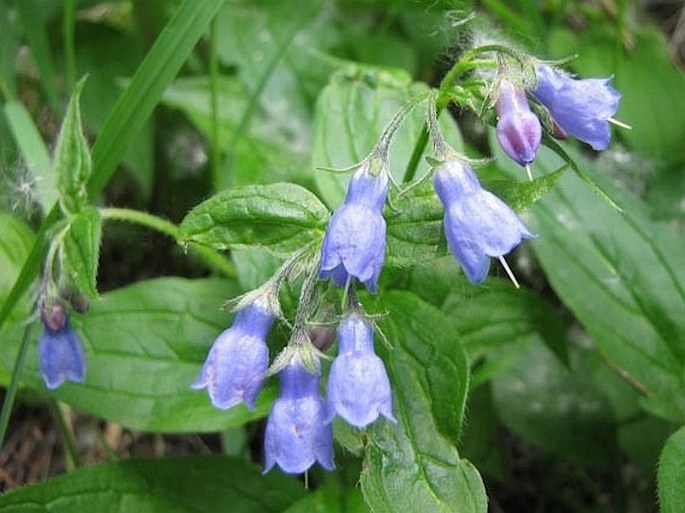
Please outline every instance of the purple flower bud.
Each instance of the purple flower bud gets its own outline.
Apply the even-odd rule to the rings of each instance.
[[[303,364],[299,356],[295,356],[280,373],[280,396],[274,403],[267,420],[264,445],[265,451],[265,474],[276,464],[285,472],[296,474],[304,472],[317,461],[327,470],[334,470],[332,441],[333,439],[332,426],[326,422],[326,404],[318,391],[319,385],[319,374],[310,373]]]
[[[542,136],[542,130],[540,122],[536,115],[531,112],[524,89],[515,87],[509,80],[502,79],[499,86],[499,94],[496,103],[496,108],[499,118],[496,130],[497,136],[501,146],[507,154],[520,165],[525,166],[534,161]]]
[[[384,170],[374,177],[369,170],[369,165],[362,165],[352,177],[344,204],[337,209],[330,221],[322,244],[320,277],[324,279],[329,277],[339,286],[344,286],[350,276],[357,278],[374,294],[377,290],[377,282],[384,263],[386,242],[386,224],[381,213],[388,191],[388,177]]]
[[[617,112],[621,95],[610,84],[612,78],[600,79],[588,79],[578,80],[561,73],[551,66],[542,64],[536,67],[537,84],[533,92],[534,97],[547,108],[554,121],[565,133],[589,144],[596,150],[603,150],[608,147],[611,137],[611,132],[608,120]]]
[[[48,389],[55,389],[68,380],[80,383],[84,381],[85,377],[86,363],[80,338],[70,325],[69,317],[65,316],[59,328],[55,330],[44,319],[44,330],[39,340],[38,348],[41,374]]]
[[[527,229],[512,209],[496,196],[481,187],[479,180],[471,167],[456,160],[449,160],[436,169],[433,180],[435,188],[445,208],[444,221],[444,228],[448,244],[452,253],[462,266],[468,279],[473,283],[478,283],[484,280],[488,272],[490,257],[499,257],[508,253],[524,239],[535,237]]]
[[[373,340],[373,324],[354,313],[342,321],[338,329],[339,354],[331,366],[327,390],[327,398],[329,410],[328,420],[330,421],[337,414],[350,424],[359,428],[363,428],[377,419],[381,414],[391,421],[397,422],[392,413],[392,395],[389,380],[382,360],[374,353]]]
[[[268,366],[268,348],[265,341],[275,317],[266,297],[260,297],[252,303],[238,311],[233,325],[219,335],[213,344],[201,371],[199,379],[191,386],[195,389],[207,388],[213,406],[222,409],[227,409],[244,401],[249,409],[253,409],[256,398],[262,386],[263,376]]]

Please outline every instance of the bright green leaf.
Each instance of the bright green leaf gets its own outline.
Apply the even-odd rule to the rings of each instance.
[[[682,486],[685,481],[685,427],[681,428],[669,438],[662,452],[659,464],[658,473],[658,486],[660,509],[662,513],[680,513],[685,510],[685,488]]]
[[[57,141],[53,166],[53,173],[57,181],[57,186],[60,196],[60,202],[64,213],[77,214],[83,207],[87,199],[86,185],[92,172],[92,163],[87,141],[84,135],[82,127],[79,100],[84,83],[83,79],[76,87],[68,106]]]
[[[216,455],[166,458],[154,460],[132,460],[86,467],[42,483],[17,489],[0,497],[0,513],[62,513],[85,512],[110,513],[178,513],[220,511],[235,513],[278,513],[303,495],[301,482],[274,472],[262,477],[259,469],[240,461]]]
[[[255,411],[249,412],[244,405],[224,411],[213,407],[205,390],[194,391],[189,387],[198,378],[201,367],[215,338],[231,324],[230,315],[219,310],[224,301],[240,293],[236,283],[222,280],[188,280],[176,278],[164,278],[137,283],[105,294],[93,301],[87,315],[72,315],[72,325],[82,339],[88,364],[85,384],[67,383],[54,392],[55,397],[81,410],[135,429],[170,432],[211,431],[237,426],[266,414],[276,391],[268,386],[258,399]],[[27,386],[40,391],[46,391],[38,370],[38,358],[35,344],[30,347],[22,378]],[[0,347],[0,360],[6,368],[11,368],[23,328],[16,325]],[[40,336],[37,323],[33,332],[34,341]]]
[[[78,289],[90,298],[95,298],[97,294],[96,282],[100,248],[102,220],[98,208],[88,206],[70,219],[69,227],[64,239],[63,250],[61,254],[61,267],[67,278]]]
[[[459,341],[450,336],[449,321],[441,312],[407,292],[394,292],[383,296],[383,308],[392,313],[381,325],[389,340],[394,346],[385,359],[394,394],[394,411],[398,424],[382,421],[371,426],[367,431],[368,437],[364,470],[361,477],[362,490],[367,502],[375,512],[414,511],[484,513],[487,509],[487,500],[481,478],[477,471],[467,460],[461,459],[456,449],[456,442],[460,432],[468,384],[468,368],[464,351]]]
[[[191,210],[181,224],[181,240],[203,244],[219,249],[255,247],[265,247],[277,253],[287,253],[299,248],[321,236],[329,217],[329,212],[321,202],[309,191],[293,184],[284,183],[261,186],[247,186],[226,190],[212,197]]]

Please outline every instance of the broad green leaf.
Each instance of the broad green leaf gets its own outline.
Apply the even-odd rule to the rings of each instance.
[[[468,384],[468,368],[462,344],[446,328],[449,324],[448,318],[438,310],[407,292],[392,292],[382,297],[382,307],[391,313],[381,326],[394,347],[385,359],[394,394],[394,411],[398,424],[383,421],[373,424],[367,431],[365,466],[361,478],[362,491],[368,504],[374,512],[415,511],[484,513],[487,509],[487,500],[480,476],[475,468],[458,454],[456,444],[461,427]]]
[[[71,218],[68,230],[65,236],[61,256],[61,266],[69,281],[89,298],[97,297],[97,288],[96,284],[100,245],[102,220],[98,208],[87,206]]]
[[[217,194],[196,207],[186,216],[181,225],[181,240],[203,244],[219,249],[255,247],[265,247],[277,253],[287,253],[297,249],[323,235],[323,231],[330,215],[325,207],[312,193],[301,187],[286,183],[260,186],[245,186],[227,190]]]
[[[585,370],[584,361],[575,362],[571,370],[564,367],[558,360],[539,340],[533,339],[518,349],[514,363],[505,371],[497,374],[492,378],[493,394],[499,416],[504,425],[530,443],[582,465],[604,468],[611,465],[616,455],[616,432],[613,418],[606,400],[597,390]]]
[[[348,69],[336,73],[320,95],[317,102],[314,123],[312,162],[313,168],[347,168],[358,163],[372,151],[385,127],[406,102],[428,90],[425,84],[413,83],[403,70],[378,68],[351,64]],[[395,136],[390,148],[389,165],[391,173],[399,184],[403,181],[405,169],[423,129],[425,121],[425,104],[421,104],[414,109]],[[332,208],[342,203],[351,174],[317,170],[315,177],[322,199]],[[461,149],[461,136],[456,125],[449,116],[441,116],[440,123],[443,134],[457,151]],[[415,176],[421,176],[428,170],[425,164]]]
[[[22,156],[35,182],[38,199],[44,210],[49,209],[57,199],[57,194],[55,180],[52,170],[52,165],[48,151],[30,115],[24,106],[19,102],[11,100],[4,105],[4,112],[9,124],[16,142],[21,151]]]
[[[65,213],[74,214],[80,212],[87,200],[86,186],[92,172],[92,163],[87,141],[83,133],[80,110],[79,100],[84,83],[83,79],[76,87],[68,106],[57,141],[53,166],[53,174],[56,179],[62,208]]]
[[[0,304],[4,304],[11,288],[17,277],[35,239],[35,235],[27,225],[22,221],[7,214],[0,212],[0,267],[1,271],[0,276]],[[21,303],[21,308],[17,309],[17,316],[24,317],[29,316],[30,305],[27,301]]]
[[[73,315],[71,323],[82,339],[88,364],[85,384],[67,383],[54,392],[55,397],[79,409],[132,428],[150,431],[182,432],[219,430],[239,425],[266,414],[275,390],[268,386],[258,399],[256,410],[250,413],[243,405],[225,411],[213,408],[205,390],[191,390],[190,385],[196,380],[213,340],[231,324],[231,316],[219,309],[225,300],[239,294],[236,283],[220,280],[188,280],[176,278],[164,278],[137,283],[103,295],[92,303],[86,315]],[[31,345],[22,378],[27,386],[40,391],[46,391],[39,374],[36,347]],[[13,333],[9,333],[0,349],[1,362],[8,368],[12,365],[21,334],[20,325]],[[39,327],[36,323],[33,336],[35,341],[39,336]]]
[[[680,429],[669,438],[662,452],[658,469],[658,490],[660,509],[662,513],[679,513],[685,510],[685,488],[682,486],[685,481],[685,427]]]
[[[599,173],[593,171],[589,163],[572,154],[597,183],[625,209],[622,215],[603,201],[574,175],[567,173],[551,193],[531,209],[529,226],[540,238],[531,243],[555,291],[581,322],[606,356],[646,389],[642,404],[652,412],[676,422],[685,422],[685,277],[681,271],[685,266],[684,240],[667,225],[653,221],[648,217],[644,203],[612,185]],[[560,159],[549,150],[542,148],[534,166],[544,173],[559,167]],[[514,168],[498,148],[494,146],[500,167],[514,172]]]
[[[175,457],[152,460],[139,459],[85,467],[42,483],[17,489],[0,497],[0,513],[62,513],[85,512],[112,513],[178,513],[220,511],[229,511],[233,513],[247,513],[280,512],[304,494],[301,482],[274,472],[262,477],[259,469],[240,461],[216,455]]]

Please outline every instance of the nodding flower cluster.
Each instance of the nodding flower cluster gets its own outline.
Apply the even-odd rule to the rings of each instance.
[[[497,138],[507,155],[522,166],[529,166],[533,161],[541,141],[542,131],[540,122],[529,107],[526,92],[547,112],[552,129],[551,134],[558,138],[565,138],[569,135],[589,144],[594,150],[603,150],[607,148],[611,139],[610,123],[615,121],[613,117],[617,111],[621,95],[610,85],[611,79],[575,79],[558,69],[546,64],[538,64],[535,68],[535,86],[528,91],[508,78],[502,77],[500,81],[495,105],[498,117],[497,128]]]
[[[321,244],[317,265],[301,264],[306,248],[290,257],[265,285],[241,297],[233,325],[216,337],[192,389],[206,389],[213,406],[224,410],[242,404],[253,410],[265,377],[278,372],[281,390],[268,415],[265,436],[265,473],[277,465],[286,473],[303,473],[317,461],[324,469],[334,469],[332,420],[337,416],[356,428],[363,429],[382,418],[395,424],[391,385],[385,366],[374,350],[374,323],[355,299],[355,280],[361,283],[374,295],[378,290],[378,282],[385,261],[386,225],[383,212],[392,179],[388,169],[387,153],[392,135],[412,107],[429,96],[425,95],[408,104],[391,121],[371,154],[356,167],[343,204],[333,213]],[[552,129],[555,136],[574,136],[598,150],[606,148],[611,138],[610,126],[621,96],[611,87],[609,79],[578,80],[547,64],[536,64],[534,86],[526,88],[523,80],[501,66],[496,81],[497,137],[506,154],[529,171],[543,136],[543,125]],[[443,227],[448,247],[472,283],[481,283],[487,276],[491,258],[498,258],[517,284],[503,258],[524,240],[534,237],[514,211],[502,200],[484,188],[467,158],[453,151],[443,139],[438,128],[435,94],[428,109],[428,125],[438,159],[433,160],[432,183],[444,210]],[[42,301],[41,315],[45,329],[39,343],[40,368],[47,387],[53,390],[67,380],[83,382],[86,365],[80,339],[71,327],[64,300]],[[318,280],[327,280],[344,289],[342,311],[337,328],[338,354],[331,365],[324,396],[320,392],[321,370],[319,352],[306,333],[306,325],[319,309],[313,290]],[[305,275],[290,344],[269,367],[268,334],[275,320],[282,316],[278,297],[282,280]],[[543,124],[530,108],[532,99],[549,114]]]
[[[280,376],[280,393],[268,417],[265,435],[265,473],[277,465],[286,473],[303,473],[317,461],[324,469],[333,470],[332,421],[337,416],[356,428],[363,429],[383,417],[394,424],[391,384],[384,363],[374,352],[374,324],[354,299],[344,312],[337,328],[338,354],[330,367],[325,396],[320,393],[321,368],[310,340],[308,352],[300,352],[304,344],[289,344],[299,347],[282,362],[273,365]],[[438,158],[431,172],[436,193],[444,208],[443,228],[449,248],[471,283],[480,283],[487,276],[491,257],[498,258],[510,273],[503,257],[523,241],[534,237],[514,211],[498,197],[483,188],[468,160],[450,148],[439,133],[434,98],[429,108],[428,124]],[[495,106],[498,115],[497,136],[506,153],[524,167],[533,162],[542,138],[542,124],[530,107],[527,93],[548,110],[558,133],[573,135],[599,149],[607,146],[610,136],[608,123],[617,108],[620,95],[610,87],[608,80],[575,80],[548,65],[537,66],[537,84],[529,92],[504,75],[498,81],[498,95]],[[398,115],[385,131],[377,147],[357,168],[351,178],[344,202],[332,215],[321,245],[318,271],[312,271],[313,279],[329,280],[353,295],[355,280],[363,284],[370,293],[376,293],[386,251],[386,223],[382,214],[391,180],[387,164],[387,144],[397,125]],[[270,373],[266,337],[279,312],[272,305],[278,302],[278,290],[262,293],[257,290],[238,310],[233,326],[219,335],[211,348],[194,388],[206,388],[213,404],[219,408],[230,408],[242,402],[252,410],[264,378]]]

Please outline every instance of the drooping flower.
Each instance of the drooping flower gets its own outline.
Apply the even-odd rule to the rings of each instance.
[[[268,349],[265,340],[276,316],[266,296],[261,296],[237,312],[235,320],[231,327],[220,334],[214,342],[203,366],[198,380],[191,387],[195,389],[207,388],[212,403],[216,408],[227,409],[242,402],[253,410],[256,398],[261,388],[264,374],[268,367]]]
[[[333,437],[331,424],[326,422],[326,405],[318,390],[319,386],[319,373],[311,373],[303,364],[300,357],[296,355],[280,372],[280,396],[274,403],[267,420],[264,445],[265,451],[265,474],[276,464],[285,472],[296,474],[304,472],[316,462],[329,471],[334,469],[332,441]]]
[[[499,87],[499,92],[496,104],[496,110],[499,118],[496,129],[496,133],[500,144],[509,157],[522,166],[526,166],[533,162],[542,137],[542,129],[539,119],[530,109],[524,89],[516,86],[506,79],[501,79]]]
[[[327,398],[329,411],[328,418],[329,422],[337,414],[350,424],[359,428],[363,428],[377,419],[381,414],[391,421],[396,422],[392,412],[392,395],[389,380],[382,360],[374,353],[373,340],[373,324],[356,313],[353,313],[342,321],[338,328],[339,353],[331,366],[327,389]]]
[[[374,175],[370,170],[370,163],[365,163],[352,176],[344,203],[336,210],[330,221],[322,245],[320,278],[325,279],[330,277],[338,286],[344,286],[350,277],[358,278],[373,294],[377,291],[377,283],[385,259],[386,237],[386,224],[381,212],[387,196],[389,180],[385,169]]]
[[[536,99],[546,107],[554,121],[563,132],[589,144],[596,150],[603,150],[607,148],[611,139],[609,120],[616,113],[622,95],[610,85],[611,78],[595,79],[574,79],[549,65],[541,64],[536,67],[537,84],[533,92]]]
[[[483,189],[474,171],[469,165],[453,159],[449,159],[437,168],[433,180],[434,186],[445,208],[444,221],[444,229],[449,247],[453,255],[462,266],[468,279],[473,283],[478,283],[484,280],[489,270],[490,257],[500,257],[508,253],[523,240],[534,237],[527,229],[514,211],[495,195]]]
[[[48,313],[45,309],[42,314],[44,330],[39,340],[38,351],[39,355],[40,371],[46,385],[50,389],[56,389],[66,380],[80,383],[85,380],[86,362],[80,338],[76,332],[71,328],[69,316],[64,311],[62,305],[54,305]]]

